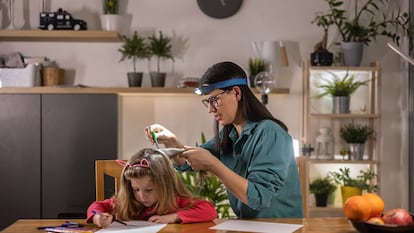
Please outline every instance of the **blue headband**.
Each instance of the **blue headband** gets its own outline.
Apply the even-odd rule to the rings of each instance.
[[[247,85],[247,79],[245,78],[236,78],[232,79],[226,80],[211,84],[205,84],[200,87],[195,89],[195,93],[199,95],[205,95],[216,89],[224,88],[233,86],[238,85]]]

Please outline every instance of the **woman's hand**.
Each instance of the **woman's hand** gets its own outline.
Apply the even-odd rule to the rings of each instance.
[[[93,217],[93,223],[98,226],[104,228],[105,228],[111,224],[113,219],[113,216],[111,214],[107,213],[98,213],[100,214],[95,214]]]
[[[158,124],[154,124],[149,126],[145,127],[144,131],[145,133],[145,137],[153,144],[155,143],[153,139],[151,131],[153,131],[157,139],[158,143],[163,144],[165,147],[182,148],[183,146],[178,140],[174,134],[166,128],[163,126]]]
[[[216,165],[217,163],[221,163],[218,159],[207,150],[200,147],[187,147],[186,145],[185,149],[187,149],[182,153],[180,155],[181,158],[186,158],[187,162],[192,168],[194,170],[212,171]]]
[[[167,223],[165,224],[172,223],[177,223],[181,222],[180,218],[179,218],[177,213],[173,213],[171,214],[161,215],[157,215],[151,216],[148,220],[149,222],[158,223]]]

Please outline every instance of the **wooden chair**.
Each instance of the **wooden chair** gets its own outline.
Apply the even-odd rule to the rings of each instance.
[[[298,167],[300,183],[301,185],[302,198],[303,210],[303,214],[304,218],[307,218],[308,216],[307,203],[308,195],[308,191],[307,166],[307,157],[302,155],[296,158],[296,162]]]
[[[123,166],[119,165],[116,161],[117,160],[96,160],[95,163],[95,171],[96,193],[96,201],[100,201],[105,199],[105,175],[109,176],[114,178],[114,194],[117,194],[118,190],[120,186],[120,177],[122,172]]]

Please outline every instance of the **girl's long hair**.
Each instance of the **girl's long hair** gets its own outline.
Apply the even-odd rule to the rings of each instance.
[[[115,212],[120,220],[131,220],[135,219],[145,211],[146,207],[144,206],[135,199],[130,180],[136,178],[141,178],[146,176],[150,176],[159,199],[154,208],[154,214],[161,215],[178,211],[177,200],[178,197],[194,199],[193,195],[187,190],[177,175],[170,159],[165,155],[153,149],[148,148],[140,151],[132,156],[128,163],[131,165],[126,165],[122,172],[119,194],[116,197],[116,203]],[[148,161],[149,167],[135,166],[133,165],[142,163],[143,158]]]
[[[247,85],[240,85],[242,96],[238,106],[242,113],[245,119],[252,122],[256,122],[267,119],[274,121],[286,131],[288,131],[287,126],[281,121],[275,118],[268,110],[256,97]],[[201,81],[201,85],[206,84],[213,84],[222,81],[237,78],[243,78],[247,79],[247,75],[241,67],[232,62],[227,61],[225,62],[221,62],[214,65],[207,70],[202,77]],[[223,135],[221,143],[219,137],[219,124],[217,120],[215,123],[215,138],[217,155],[220,156],[221,149],[225,152],[231,150],[232,146],[231,141],[228,136],[231,131],[234,127],[230,124],[223,126]],[[221,90],[228,90],[233,87],[225,87]]]

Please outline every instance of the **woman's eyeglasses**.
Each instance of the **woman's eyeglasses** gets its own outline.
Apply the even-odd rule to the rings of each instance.
[[[208,106],[214,106],[212,107],[217,108],[219,106],[219,102],[218,101],[220,96],[232,90],[230,89],[228,90],[226,90],[218,94],[207,99],[205,99],[201,100],[201,101],[206,108],[210,107]]]

